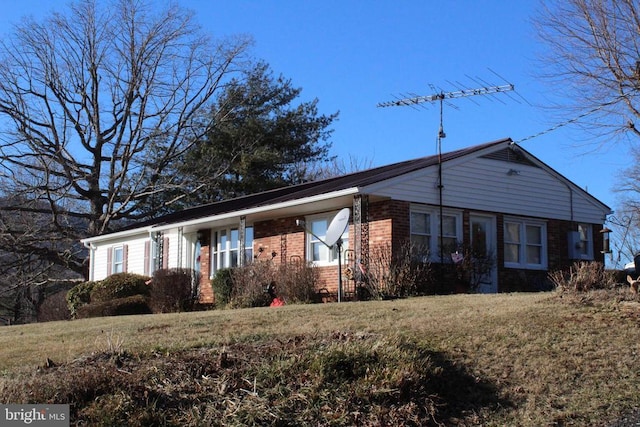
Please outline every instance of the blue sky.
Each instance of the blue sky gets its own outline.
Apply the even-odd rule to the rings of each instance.
[[[292,79],[295,85],[303,88],[303,97],[318,98],[321,111],[328,114],[340,110],[339,121],[334,125],[333,153],[344,159],[351,157],[379,165],[437,153],[436,140],[439,118],[439,106],[377,108],[378,103],[400,97],[479,87],[486,83],[498,85],[514,83],[517,94],[454,100],[444,108],[444,129],[447,135],[443,142],[443,152],[507,137],[517,141],[546,130],[562,121],[547,110],[554,93],[535,75],[539,65],[537,57],[542,49],[530,21],[537,3],[530,1],[469,0],[465,1],[366,1],[362,0],[282,1],[239,1],[223,2],[184,0],[184,5],[195,10],[202,25],[215,34],[249,33],[255,38],[255,55],[269,62],[274,70]],[[623,168],[625,147],[593,153],[593,145],[585,145],[580,129],[568,127],[522,142],[523,147],[614,209],[618,203],[612,190]]]
[[[467,0],[461,1],[410,0],[320,0],[316,1],[182,0],[180,4],[194,11],[204,29],[215,36],[251,34],[255,41],[252,54],[270,64],[273,71],[292,79],[294,86],[303,88],[301,100],[319,99],[320,113],[341,112],[334,128],[332,153],[348,163],[350,157],[375,166],[435,154],[439,117],[439,106],[427,104],[422,108],[399,107],[377,108],[378,103],[401,97],[476,88],[485,84],[502,85],[508,82],[514,84],[517,94],[456,99],[444,107],[444,129],[447,135],[442,144],[443,152],[507,137],[518,141],[549,129],[562,121],[546,109],[555,95],[536,75],[539,64],[537,56],[542,50],[530,21],[536,7],[536,1]],[[627,147],[619,146],[594,152],[579,129],[569,126],[523,142],[521,146],[614,209],[618,207],[618,195],[612,191],[626,165]],[[0,25],[3,34],[23,15],[38,16],[67,3],[47,0],[0,1],[3,9]]]

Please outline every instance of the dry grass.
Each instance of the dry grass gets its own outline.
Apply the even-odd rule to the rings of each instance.
[[[640,371],[636,366],[640,345],[640,303],[629,299],[626,293],[614,290],[575,297],[563,294],[461,295],[416,298],[403,300],[299,306],[105,318],[6,327],[0,328],[0,402],[30,399],[73,403],[72,414],[90,424],[118,424],[118,414],[138,413],[135,424],[162,423],[179,425],[230,424],[293,425],[308,422],[330,425],[380,425],[396,420],[408,425],[602,425],[639,406]],[[41,367],[48,357],[58,366],[47,369]]]

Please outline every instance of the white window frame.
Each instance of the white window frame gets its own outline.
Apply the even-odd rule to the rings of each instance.
[[[413,228],[411,222],[412,213],[419,213],[431,215],[429,223],[430,229],[427,235],[429,238],[429,254],[431,262],[440,262],[441,258],[440,253],[440,211],[439,207],[427,205],[412,204],[410,207],[410,237],[415,233],[412,233]],[[463,241],[462,219],[463,219],[462,211],[451,209],[443,209],[442,213],[444,217],[455,217],[455,235],[445,235],[444,238],[455,238],[457,243]],[[447,262],[451,261],[450,254],[445,253],[442,258]],[[424,237],[425,234],[418,234]]]
[[[593,238],[592,225],[587,223],[579,223],[577,227],[580,237],[580,242],[582,246],[587,251],[580,251],[580,259],[587,260],[594,260],[594,249]],[[584,227],[585,231],[586,239],[583,239],[583,235],[579,232],[581,227]]]
[[[125,254],[124,245],[120,245],[112,247],[112,268],[111,274],[123,273],[125,264],[125,258],[124,260]],[[118,258],[117,254],[120,254],[119,261],[117,260]]]
[[[227,227],[211,230],[211,234],[210,239],[211,243],[210,250],[210,276],[213,277],[218,270],[240,266],[240,235],[238,226]],[[253,226],[246,226],[245,231],[245,255],[253,255],[253,240],[254,236],[253,231],[246,233],[247,228],[253,230]],[[220,241],[223,234],[226,236],[224,242]],[[248,258],[247,263],[252,262]],[[235,239],[232,238],[235,233]]]
[[[547,229],[547,225],[546,221],[525,218],[505,217],[503,226],[504,246],[508,243],[515,243],[506,241],[506,230],[507,224],[517,224],[519,228],[520,238],[518,245],[519,262],[510,262],[505,259],[504,264],[505,268],[514,268],[534,270],[546,270],[548,266],[548,252]],[[534,244],[527,242],[526,226],[539,227],[541,232],[540,255],[540,264],[527,263],[527,247]]]
[[[338,258],[337,247],[335,244],[331,250],[324,244],[326,233],[312,233],[313,229],[313,222],[326,221],[327,229],[338,212],[332,212],[330,213],[320,214],[305,217],[306,230],[305,247],[305,257],[308,262],[312,262],[314,266],[332,266],[338,264]],[[349,248],[349,225],[347,225],[344,232],[341,237],[342,241],[342,257]],[[319,260],[314,260],[314,244],[319,245],[321,257]]]

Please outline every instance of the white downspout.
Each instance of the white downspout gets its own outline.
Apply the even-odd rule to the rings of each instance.
[[[90,281],[94,281],[94,277],[95,255],[96,246],[92,243],[88,243],[84,242],[83,244],[85,248],[89,249],[89,275],[88,280]]]

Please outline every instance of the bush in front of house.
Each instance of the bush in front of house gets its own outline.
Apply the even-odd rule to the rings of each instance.
[[[83,306],[90,303],[91,299],[90,300],[91,293],[98,282],[92,281],[86,281],[88,282],[83,282],[75,286],[67,292],[66,299],[70,313],[72,318],[76,317],[78,309]]]
[[[282,298],[288,303],[311,303],[316,299],[317,291],[319,287],[319,271],[317,267],[314,267],[312,263],[298,262],[278,265],[274,281],[276,288],[275,292],[278,297]]]
[[[92,302],[82,306],[76,311],[76,317],[80,319],[85,318],[109,316],[136,315],[152,313],[148,303],[148,298],[140,294],[109,300],[97,302]]]
[[[149,305],[154,313],[180,312],[193,310],[197,296],[195,284],[199,278],[195,271],[191,269],[179,268],[172,269],[163,269],[155,271],[150,284]]]
[[[136,314],[142,314],[150,312],[147,300],[149,293],[149,286],[145,283],[150,279],[145,276],[128,273],[119,273],[110,276],[101,281],[89,281],[78,284],[66,293],[66,298],[70,313],[72,318],[93,317],[105,315]],[[134,296],[139,298],[129,298]]]
[[[609,270],[605,270],[603,263],[592,261],[577,261],[567,270],[557,270],[549,273],[548,277],[558,290],[564,292],[585,292],[602,289],[612,289],[618,285],[615,272]]]
[[[233,284],[232,269],[228,268],[224,268],[217,271],[211,282],[213,292],[215,301],[215,306],[218,308],[224,308],[231,300],[231,296],[233,288]]]
[[[131,273],[119,273],[109,276],[95,285],[90,293],[90,303],[104,302],[117,299],[138,295],[148,296],[150,290],[147,284],[149,277]]]
[[[274,295],[288,303],[309,303],[315,301],[319,280],[319,270],[310,263],[295,262],[284,264],[274,264],[268,261],[256,261],[241,267],[219,270],[212,282],[213,290],[217,307],[247,308],[252,307],[263,307],[271,304]],[[271,284],[273,295],[268,292]]]
[[[376,299],[383,299],[391,297],[405,297],[433,293],[433,282],[431,264],[429,260],[428,251],[410,242],[404,242],[396,253],[392,252],[390,243],[374,247],[371,252],[368,266],[362,277],[363,285],[370,297]]]
[[[272,299],[267,292],[267,288],[271,282],[275,282],[275,270],[271,262],[257,261],[242,267],[237,267],[231,270],[231,291],[230,298],[227,305],[233,308],[239,308],[262,307],[267,306],[271,303]],[[216,295],[216,307],[218,305]]]

